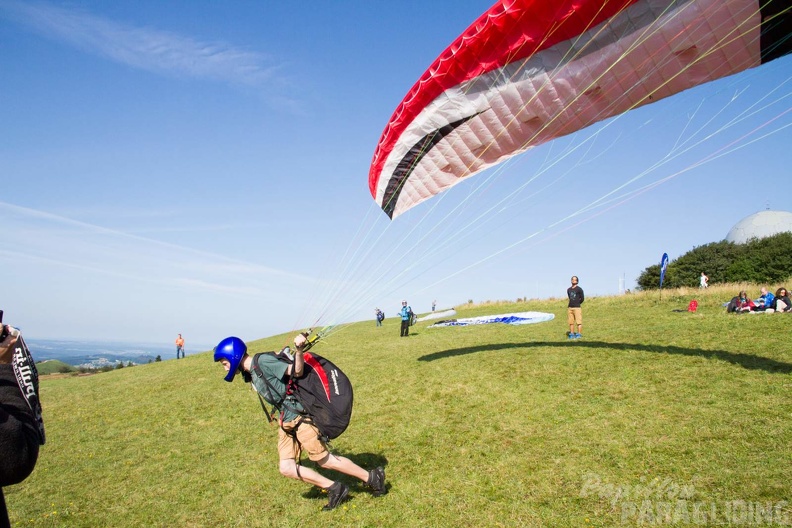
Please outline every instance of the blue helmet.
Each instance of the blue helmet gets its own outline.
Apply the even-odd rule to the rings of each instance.
[[[220,342],[214,349],[214,361],[217,362],[223,359],[229,360],[230,368],[224,379],[228,382],[232,382],[240,366],[241,361],[247,350],[245,343],[239,337],[227,337]]]

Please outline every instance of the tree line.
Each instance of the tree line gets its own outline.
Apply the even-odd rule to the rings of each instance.
[[[697,247],[669,263],[665,275],[663,286],[668,288],[683,287],[697,287],[702,271],[708,276],[710,284],[742,282],[761,283],[779,283],[792,278],[792,233],[788,232],[761,239],[753,239],[743,245],[725,241],[716,242]],[[660,263],[648,267],[642,272],[637,280],[639,290],[659,289],[660,271]]]

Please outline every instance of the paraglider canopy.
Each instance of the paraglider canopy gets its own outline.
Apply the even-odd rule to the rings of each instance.
[[[471,25],[431,65],[402,100],[386,126],[375,151],[369,173],[369,192],[391,219],[463,180],[531,147],[574,132],[599,121],[677,93],[694,86],[757,66],[792,50],[792,6],[784,0],[500,0]]]

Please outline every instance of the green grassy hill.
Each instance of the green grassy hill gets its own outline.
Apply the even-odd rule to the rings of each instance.
[[[327,498],[307,485],[278,475],[275,428],[266,422],[256,395],[240,382],[224,383],[222,368],[206,353],[91,376],[41,380],[48,438],[35,471],[24,483],[4,489],[13,526],[156,527],[272,526],[375,527],[605,526],[649,524],[699,525],[757,518],[791,520],[792,446],[792,314],[727,315],[722,305],[743,285],[723,289],[663,291],[614,297],[588,298],[584,305],[584,339],[568,342],[564,299],[458,307],[458,317],[526,310],[552,311],[555,321],[519,327],[501,325],[427,329],[428,322],[414,326],[410,338],[398,338],[399,322],[391,317],[378,329],[373,320],[346,326],[316,346],[315,351],[332,359],[347,372],[355,385],[355,411],[348,431],[334,442],[334,449],[364,466],[385,465],[391,488],[387,496],[376,498],[350,480],[352,499],[333,512],[320,512]],[[249,343],[252,352],[276,349],[290,342],[291,333]],[[700,300],[698,313],[680,312],[692,297]]]
[[[76,368],[66,363],[59,360],[48,360],[36,364],[36,368],[39,375],[46,375],[56,373],[68,373],[77,372]]]

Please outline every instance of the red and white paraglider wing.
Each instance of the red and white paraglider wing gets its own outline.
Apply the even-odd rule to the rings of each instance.
[[[376,148],[369,174],[369,191],[391,219],[462,180],[533,146],[576,131],[604,119],[669,96],[696,85],[745,70],[789,52],[792,47],[792,8],[786,0],[502,0],[485,13],[436,59],[396,109]]]

